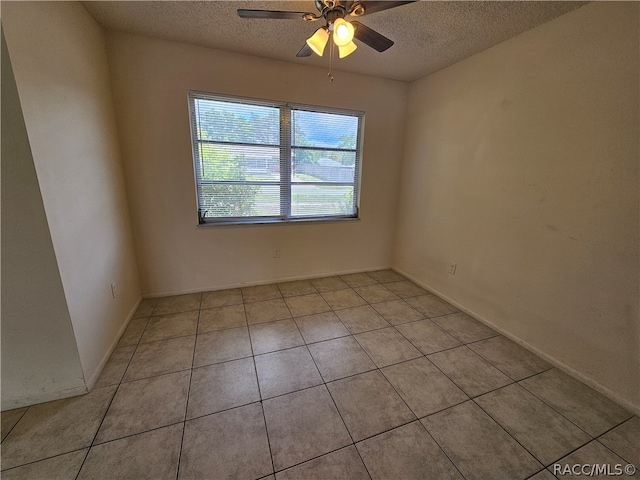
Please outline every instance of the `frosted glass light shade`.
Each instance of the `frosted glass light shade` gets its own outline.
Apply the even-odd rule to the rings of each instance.
[[[307,45],[314,51],[317,55],[322,56],[327,43],[329,39],[329,34],[327,29],[323,27],[318,29],[313,36],[306,40]]]
[[[334,43],[338,46],[345,46],[349,44],[353,39],[354,35],[354,27],[350,22],[346,21],[342,18],[335,19],[333,26],[333,37]]]
[[[344,46],[338,46],[339,52],[339,58],[343,58],[349,55],[354,52],[357,48],[357,46],[352,40],[351,42]]]

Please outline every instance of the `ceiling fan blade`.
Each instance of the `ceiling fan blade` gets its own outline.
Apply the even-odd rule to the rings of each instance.
[[[237,11],[238,15],[242,18],[263,19],[290,19],[299,20],[304,19],[304,16],[308,14],[304,12],[284,11],[256,10],[246,9],[238,9]]]
[[[393,8],[401,6],[407,4],[412,3],[416,0],[410,0],[408,1],[371,1],[355,2],[360,4],[364,9],[364,13],[361,15],[366,15]]]
[[[351,21],[351,24],[355,27],[354,37],[360,41],[380,52],[384,52],[394,44],[394,42],[381,34],[357,21]]]
[[[307,43],[304,44],[304,45],[297,54],[296,56],[299,57],[306,57],[311,56],[313,52],[312,51],[310,47],[309,47]]]

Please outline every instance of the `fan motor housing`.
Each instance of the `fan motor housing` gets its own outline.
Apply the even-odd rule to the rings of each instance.
[[[328,23],[332,23],[338,18],[344,18],[348,12],[347,5],[353,2],[342,2],[338,0],[314,0],[317,8]]]

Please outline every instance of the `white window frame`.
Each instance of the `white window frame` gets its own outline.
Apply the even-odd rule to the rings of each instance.
[[[364,113],[359,111],[264,100],[194,91],[188,91],[189,114],[192,142],[192,158],[196,191],[197,218],[199,226],[216,225],[231,225],[246,224],[307,222],[353,220],[359,219],[360,186],[361,178]],[[198,170],[200,163],[199,145],[202,141],[198,137],[195,103],[195,99],[218,101],[248,105],[264,106],[278,108],[280,112],[280,145],[227,142],[214,142],[216,143],[245,146],[253,145],[279,147],[280,151],[280,182],[224,181],[217,181],[218,184],[227,183],[254,185],[259,184],[280,185],[280,215],[274,216],[210,217],[201,216],[201,187],[202,183]],[[356,149],[292,146],[291,129],[291,113],[295,110],[351,116],[358,118]],[[315,150],[340,151],[355,153],[354,182],[291,182],[291,167],[292,149],[306,149]],[[353,200],[355,213],[351,215],[319,215],[291,216],[291,185],[308,185],[353,186],[354,190]]]

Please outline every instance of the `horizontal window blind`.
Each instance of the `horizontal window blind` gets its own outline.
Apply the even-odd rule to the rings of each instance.
[[[354,218],[358,216],[357,205],[359,181],[362,113],[226,97],[194,92],[189,93],[194,163],[199,217],[199,223],[235,223],[308,219]]]

